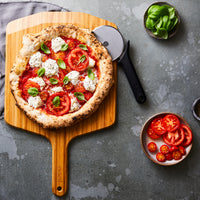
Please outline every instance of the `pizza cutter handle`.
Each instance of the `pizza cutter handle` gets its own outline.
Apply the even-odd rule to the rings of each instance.
[[[137,102],[141,104],[145,102],[146,100],[146,96],[143,89],[139,79],[137,75],[134,67],[131,61],[129,54],[130,41],[128,41],[124,52],[123,53],[119,61],[118,61],[122,66],[127,77],[130,85],[131,87]]]
[[[67,150],[67,146],[68,146],[65,141],[63,134],[55,133],[57,135],[53,141],[51,142],[52,146],[52,189],[53,193],[57,196],[62,196],[65,194],[66,194],[68,187],[68,158],[67,154],[68,154]]]

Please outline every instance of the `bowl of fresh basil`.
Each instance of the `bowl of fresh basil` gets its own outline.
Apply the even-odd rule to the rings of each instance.
[[[153,37],[157,39],[168,39],[174,36],[177,32],[179,27],[180,21],[180,17],[177,11],[173,6],[168,3],[164,2],[155,2],[148,7],[144,15],[144,26],[148,34]]]

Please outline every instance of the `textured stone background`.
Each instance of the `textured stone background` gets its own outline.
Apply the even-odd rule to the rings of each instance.
[[[55,3],[72,11],[84,12],[111,21],[117,25],[125,38],[131,41],[130,55],[147,96],[148,101],[142,105],[137,104],[122,69],[118,65],[118,80],[117,123],[111,128],[107,129],[75,139],[71,144],[69,150],[69,190],[66,196],[59,198],[53,195],[51,189],[51,147],[49,142],[45,139],[27,132],[10,127],[1,119],[0,124],[0,200],[55,200],[59,199],[68,200],[157,200],[168,200],[172,199],[181,200],[200,200],[200,141],[200,123],[193,118],[191,108],[194,99],[200,96],[200,72],[199,68],[200,58],[200,26],[199,15],[200,5],[199,0],[173,0],[169,2],[176,7],[181,17],[181,24],[178,34],[173,38],[167,41],[158,41],[148,36],[143,27],[143,14],[147,7],[155,1],[149,0],[117,0],[113,1],[105,0],[75,0],[71,1],[67,0],[47,0],[46,2]],[[150,116],[163,111],[174,112],[183,116],[191,126],[193,131],[193,147],[191,153],[184,161],[177,165],[169,167],[158,166],[152,162],[144,155],[140,143],[140,132],[143,124]]]

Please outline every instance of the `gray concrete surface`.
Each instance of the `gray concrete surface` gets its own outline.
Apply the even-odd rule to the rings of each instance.
[[[167,41],[158,41],[148,36],[143,27],[143,12],[154,0],[123,0],[103,0],[99,1],[81,0],[66,1],[62,0],[49,0],[45,2],[53,2],[70,10],[84,12],[114,22],[119,28],[125,38],[131,40],[131,49],[130,54],[147,96],[148,101],[144,105],[140,105],[136,102],[122,69],[118,66],[117,122],[113,127],[75,139],[71,144],[69,150],[69,191],[64,197],[58,198],[52,194],[51,185],[51,147],[49,142],[44,138],[11,127],[2,120],[0,122],[0,200],[55,200],[59,199],[68,200],[175,200],[200,200],[200,123],[193,118],[191,108],[194,99],[200,95],[200,72],[199,68],[200,56],[200,25],[199,16],[200,4],[199,0],[171,0],[170,3],[176,7],[181,17],[181,24],[178,34],[173,38]],[[150,116],[163,111],[169,111],[177,113],[183,116],[191,126],[193,131],[193,148],[189,155],[184,161],[177,165],[169,167],[163,167],[155,164],[148,159],[143,152],[140,143],[140,131],[143,124]]]

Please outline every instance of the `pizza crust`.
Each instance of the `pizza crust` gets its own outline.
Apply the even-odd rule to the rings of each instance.
[[[93,33],[88,29],[82,29],[70,24],[71,25],[65,25],[51,26],[42,30],[42,31],[36,34],[28,34],[23,37],[23,46],[18,55],[15,62],[10,74],[10,81],[11,91],[16,101],[16,105],[31,119],[35,121],[40,124],[44,128],[56,128],[72,126],[81,120],[89,117],[93,113],[97,110],[100,104],[107,95],[109,91],[113,84],[113,68],[112,61],[111,57],[105,47],[98,41]],[[19,83],[19,78],[22,74],[25,69],[31,55],[32,55],[39,50],[42,42],[48,41],[59,36],[63,36],[75,38],[86,44],[91,47],[94,55],[99,61],[100,76],[96,90],[94,94],[81,108],[81,109],[73,113],[69,113],[62,116],[57,116],[48,114],[44,112],[40,108],[36,109],[30,106],[21,96],[21,91],[18,87]]]

